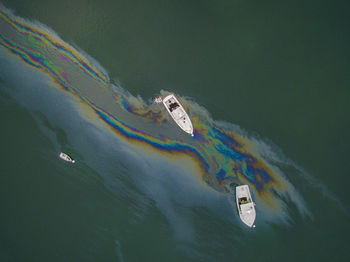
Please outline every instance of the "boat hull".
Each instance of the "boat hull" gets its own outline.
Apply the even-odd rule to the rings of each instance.
[[[193,126],[191,121],[188,115],[181,104],[173,94],[170,94],[163,99],[163,103],[168,112],[179,127],[184,131],[189,134],[193,136]]]
[[[59,156],[62,160],[64,160],[68,162],[75,163],[75,160],[74,160],[66,154],[62,152],[61,152]]]
[[[245,224],[250,227],[255,227],[254,224],[256,217],[255,204],[252,200],[252,199],[248,185],[242,185],[236,187],[236,201],[239,214],[240,218],[244,224]]]

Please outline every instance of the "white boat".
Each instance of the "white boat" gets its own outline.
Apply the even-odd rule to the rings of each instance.
[[[239,214],[240,218],[247,226],[251,227],[255,227],[254,223],[256,217],[255,204],[252,200],[250,192],[248,185],[242,185],[236,187],[236,201]]]
[[[74,160],[69,156],[66,154],[62,152],[61,152],[59,156],[60,158],[68,162],[75,163],[75,160]]]
[[[171,95],[166,96],[162,101],[167,110],[173,119],[182,130],[189,134],[193,136],[193,128],[192,123],[188,115],[181,104],[173,94],[169,94]]]

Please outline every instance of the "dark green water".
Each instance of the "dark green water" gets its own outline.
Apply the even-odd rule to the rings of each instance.
[[[313,182],[288,177],[302,193],[313,215],[312,219],[301,219],[290,206],[294,221],[288,226],[271,225],[250,234],[242,232],[227,222],[219,226],[211,215],[201,210],[195,216],[201,224],[194,224],[201,233],[190,243],[173,240],[171,226],[154,205],[145,211],[143,204],[133,203],[111,190],[106,190],[99,173],[86,167],[69,176],[62,167],[43,160],[42,148],[56,149],[41,127],[45,121],[39,121],[5,93],[1,92],[1,190],[0,261],[235,261],[241,258],[245,261],[350,261],[350,255],[346,251],[350,233],[348,224],[350,202],[347,192],[349,182],[350,114],[350,24],[348,16],[350,5],[348,1],[295,1],[286,3],[253,1],[161,1],[157,2],[105,1],[26,1],[11,0],[2,2],[21,16],[38,20],[55,30],[64,40],[74,43],[98,61],[109,73],[110,77],[118,79],[123,87],[135,95],[139,94],[147,100],[161,89],[167,89],[192,98],[207,109],[215,119],[221,119],[238,125],[277,145],[287,157],[304,169]],[[217,240],[225,235],[228,240],[223,247],[216,246]],[[64,131],[55,130],[59,141],[65,141]],[[132,175],[132,171],[126,169],[119,173]],[[142,212],[141,218],[135,218],[135,212]],[[197,255],[187,250],[195,247]],[[340,200],[334,202],[329,194]],[[121,176],[130,184],[126,175]],[[306,174],[292,174],[298,177]],[[323,185],[324,189],[314,185]],[[338,205],[344,205],[344,211]]]

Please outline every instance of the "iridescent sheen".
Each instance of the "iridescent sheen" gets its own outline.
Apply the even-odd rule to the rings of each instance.
[[[255,145],[244,135],[228,127],[222,127],[214,121],[208,121],[200,112],[193,109],[192,102],[177,95],[188,112],[193,122],[195,136],[192,138],[176,127],[163,108],[159,105],[145,103],[141,101],[134,103],[137,99],[131,95],[120,92],[111,83],[107,74],[93,61],[85,56],[75,48],[65,42],[48,28],[38,23],[30,22],[15,16],[3,8],[0,12],[0,45],[5,49],[21,59],[27,64],[47,74],[59,87],[75,96],[80,102],[88,105],[115,133],[118,137],[140,147],[150,147],[159,153],[170,157],[178,155],[188,157],[200,167],[200,176],[207,185],[220,192],[229,192],[231,183],[248,183],[257,197],[271,206],[278,207],[280,199],[277,199],[274,193],[282,194],[289,191],[291,186],[284,176],[275,171],[276,169],[252,149]]]

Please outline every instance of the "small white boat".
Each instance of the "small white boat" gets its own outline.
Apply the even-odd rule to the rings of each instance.
[[[171,95],[166,96],[162,101],[167,110],[173,119],[181,129],[192,136],[193,136],[193,128],[192,123],[188,115],[181,104],[173,94],[169,94]]]
[[[62,152],[61,152],[59,156],[60,158],[68,162],[75,163],[75,160],[74,160],[69,156],[66,154]]]
[[[242,185],[236,187],[236,201],[239,214],[240,218],[247,226],[251,227],[255,227],[254,223],[256,217],[255,204],[252,200],[250,192],[248,185]]]

